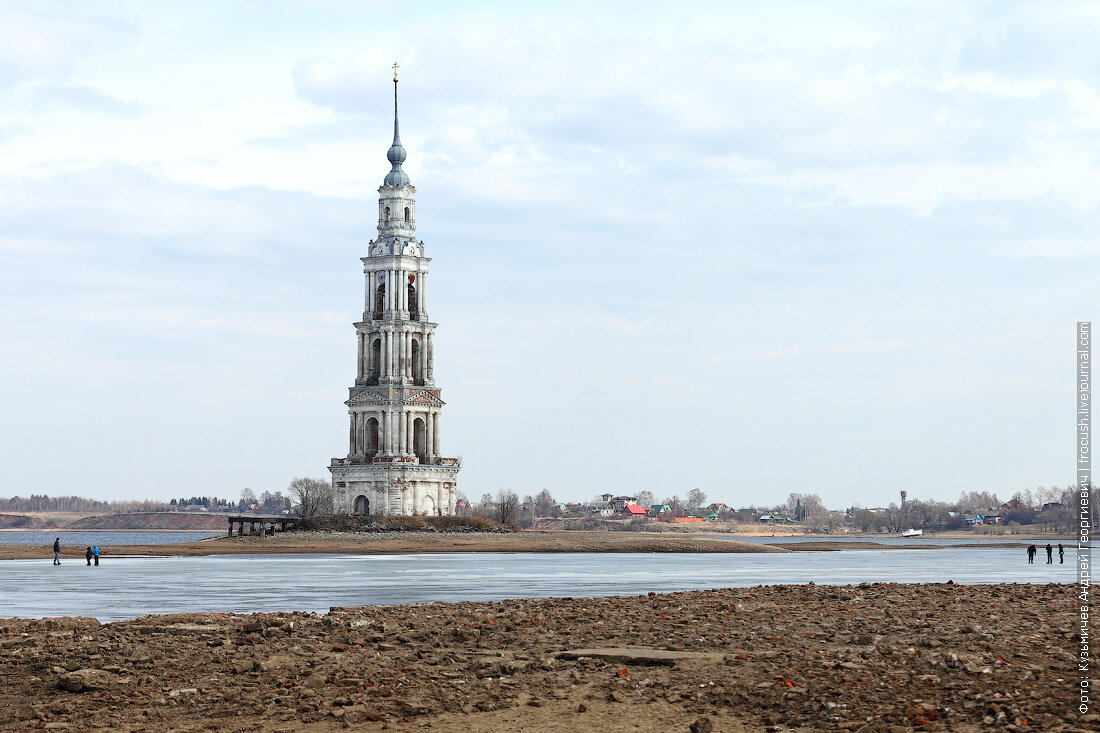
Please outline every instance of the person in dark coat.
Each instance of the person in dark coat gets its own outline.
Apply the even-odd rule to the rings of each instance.
[[[1053,564],[1052,553],[1052,546],[1049,542],[1046,546],[1047,564]]]
[[[1034,562],[1034,558],[1037,551],[1036,545],[1029,545],[1027,549],[1028,563],[1030,564]]]
[[[87,565],[90,566],[92,565],[93,552],[91,547],[87,547],[86,552],[86,557]]]
[[[97,545],[93,545],[92,549],[94,560],[94,565],[97,566],[99,565],[100,550]],[[1048,551],[1049,554],[1049,548]]]
[[[60,565],[61,563],[59,558],[60,548],[60,541],[58,536],[53,544],[54,559],[53,564],[56,565]]]
[[[1064,564],[1064,551],[1063,546],[1060,542],[1058,546],[1059,560],[1059,564]]]

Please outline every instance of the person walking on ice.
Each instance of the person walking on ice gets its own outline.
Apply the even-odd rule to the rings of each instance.
[[[1047,564],[1053,564],[1052,551],[1052,546],[1049,542],[1046,546]]]
[[[97,545],[93,545],[92,549],[94,560],[94,565],[99,566],[100,550]]]
[[[1059,560],[1059,564],[1064,564],[1064,552],[1063,545],[1059,542],[1058,548]]]
[[[1034,558],[1037,551],[1036,545],[1028,545],[1027,551],[1028,563],[1031,564],[1034,562]]]
[[[53,564],[56,565],[60,565],[61,563],[59,558],[60,548],[60,540],[58,536],[53,544],[54,559]]]
[[[93,552],[90,546],[86,550],[86,558],[87,566],[91,566],[92,562]]]

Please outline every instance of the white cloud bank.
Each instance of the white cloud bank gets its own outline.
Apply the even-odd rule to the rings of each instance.
[[[392,58],[402,63],[402,132],[419,198],[419,226],[434,261],[432,316],[440,322],[437,374],[446,392],[444,449],[465,456],[461,487],[475,497],[501,486],[571,498],[646,488],[662,496],[697,488],[734,505],[796,490],[819,491],[830,505],[886,503],[903,487],[916,496],[952,497],[964,489],[1014,490],[1070,480],[1072,327],[1094,316],[1100,111],[1096,85],[1100,18],[1091,4],[952,3],[579,5],[374,8],[354,3],[279,6],[202,3],[168,8],[118,2],[88,12],[78,4],[0,10],[0,395],[8,409],[0,427],[0,494],[73,492],[111,497],[238,494],[242,487],[281,489],[294,475],[317,474],[344,447],[343,391],[353,376],[352,323],[362,295],[357,259],[373,233],[374,191],[387,168]]]

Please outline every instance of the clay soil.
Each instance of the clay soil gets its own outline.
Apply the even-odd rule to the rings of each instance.
[[[0,621],[0,730],[233,731],[432,730],[448,732],[573,730],[633,731],[852,730],[1096,730],[1100,717],[1079,717],[1075,709],[1074,598],[1072,585],[1008,585],[990,586],[864,584],[856,587],[779,586],[595,599],[553,599],[332,609],[329,614],[168,615],[107,624],[76,618]]]

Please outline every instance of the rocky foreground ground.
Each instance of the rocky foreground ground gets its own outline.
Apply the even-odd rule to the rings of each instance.
[[[1075,708],[1073,588],[1065,585],[984,586],[864,584],[850,587],[782,586],[594,599],[554,599],[333,609],[327,614],[193,614],[150,617],[108,624],[77,618],[0,621],[0,730],[378,730],[490,731],[495,730],[715,731],[772,730],[1096,730],[1100,717],[1080,718]]]

